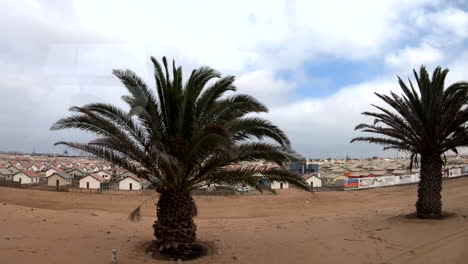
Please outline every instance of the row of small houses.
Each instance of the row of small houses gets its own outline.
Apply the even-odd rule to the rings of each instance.
[[[66,170],[56,167],[48,169],[40,173],[33,170],[29,170],[25,169],[21,170],[17,168],[19,166],[12,165],[0,169],[0,180],[14,181],[23,184],[37,184],[41,183],[50,186],[61,186],[72,185],[75,187],[87,189],[100,189],[105,183],[110,181],[114,177],[116,177],[112,172],[105,170],[101,170],[94,172],[87,172],[80,168],[74,168]],[[121,180],[118,180],[118,189],[125,190],[139,190],[146,187],[150,184],[143,179],[141,179],[129,172],[124,172],[120,171],[117,176]],[[309,186],[314,187],[322,187],[322,179],[315,173],[302,175]],[[286,189],[290,187],[288,183],[273,182],[268,186],[272,189]]]
[[[42,164],[34,163],[28,163],[11,161],[5,162],[0,160],[0,169],[5,168],[12,168],[18,170],[28,170],[38,172],[43,172],[51,168],[66,170],[70,170],[75,168],[88,173],[97,172],[103,170],[110,170],[112,166],[108,164],[94,165],[81,166],[86,164],[76,163],[40,163]],[[125,170],[119,168],[118,171],[121,172]]]
[[[58,187],[63,186],[69,186],[74,185],[79,188],[90,189],[101,189],[103,184],[110,181],[111,177],[111,173],[106,171],[100,171],[92,173],[86,173],[77,169],[73,169],[67,172],[64,171],[58,168],[53,168],[48,170],[43,174],[29,170],[24,170],[16,172],[13,172],[4,168],[0,168],[0,180],[18,182],[21,184],[41,184],[49,186],[54,186]],[[123,190],[140,190],[149,185],[146,181],[128,172],[119,176],[118,185],[118,189]]]

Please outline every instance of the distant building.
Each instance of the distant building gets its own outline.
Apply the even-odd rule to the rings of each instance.
[[[26,184],[39,183],[40,177],[40,175],[33,171],[29,170],[23,170],[25,171],[21,171],[13,175],[13,181],[18,182],[21,184]]]
[[[47,177],[47,185],[50,186],[59,186],[70,185],[72,182],[72,176],[67,173],[63,172],[57,172]]]
[[[305,168],[305,162],[299,162],[295,163],[291,163],[290,166],[290,171],[296,174],[304,174]]]
[[[285,189],[289,188],[289,183],[285,182],[272,182],[274,183],[270,183],[269,187],[272,189]]]
[[[94,173],[97,174],[103,178],[104,180],[109,181],[111,178],[112,173],[108,171],[105,170],[101,170]]]
[[[101,187],[101,183],[105,182],[104,181],[104,179],[99,175],[95,173],[93,173],[86,176],[79,180],[79,188],[94,189],[100,189]]]
[[[7,169],[5,168],[0,168],[0,180],[11,181],[12,179],[13,173]]]
[[[330,175],[326,175],[322,178],[323,180],[323,185],[326,186],[344,186],[346,183],[348,179],[348,177],[343,175],[333,174],[328,174]]]
[[[74,178],[79,178],[85,176],[87,174],[83,169],[79,168],[76,168],[69,170],[68,173],[69,174]]]
[[[296,174],[302,175],[303,174],[310,173],[319,172],[319,164],[317,163],[302,161],[298,162],[290,163],[290,171]]]
[[[63,170],[57,167],[53,168],[51,168],[47,170],[46,169],[45,176],[48,177],[55,173],[62,172],[63,172]]]
[[[315,173],[313,172],[318,173],[319,171],[319,164],[315,163],[313,163],[307,162],[306,165],[306,169],[305,173]]]
[[[310,187],[322,187],[322,179],[317,176],[318,175],[311,173],[307,173],[309,174],[305,174],[302,176],[303,178]]]
[[[136,190],[141,190],[142,188],[142,179],[139,178],[134,176],[126,176],[126,177],[119,181],[119,189],[122,190],[131,190],[129,191]]]

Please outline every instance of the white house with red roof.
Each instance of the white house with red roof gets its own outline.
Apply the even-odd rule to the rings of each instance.
[[[143,189],[142,186],[142,184],[143,180],[137,177],[132,175],[128,175],[119,181],[119,189],[122,190],[131,190],[129,191],[135,190],[139,190]]]
[[[13,175],[13,181],[18,182],[19,182],[22,184],[26,184],[39,183],[40,179],[40,175],[37,173],[31,170],[23,170]]]
[[[48,177],[55,173],[62,172],[63,172],[63,170],[57,167],[53,167],[55,168],[51,168],[47,170],[46,169],[45,176]]]
[[[92,173],[88,175],[79,180],[79,188],[92,189],[100,189],[101,187],[101,183],[105,182],[104,181],[104,179],[99,175],[95,173]]]
[[[107,181],[111,179],[111,177],[112,173],[108,171],[104,170],[99,170],[101,171],[94,172],[99,175],[103,178],[103,179]]]
[[[22,167],[27,170],[38,171],[39,169],[35,164],[31,163],[26,163],[22,164]]]

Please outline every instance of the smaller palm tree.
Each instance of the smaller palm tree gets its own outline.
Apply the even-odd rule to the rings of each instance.
[[[384,145],[384,149],[394,149],[400,151],[407,151],[411,153],[410,170],[420,155],[421,170],[416,206],[417,216],[421,218],[440,218],[442,214],[442,168],[445,164],[445,153],[450,150],[458,154],[457,147],[468,146],[468,137],[466,123],[468,119],[468,110],[466,106],[468,101],[468,82],[457,82],[444,89],[444,84],[448,69],[442,70],[439,66],[435,69],[431,79],[425,67],[421,66],[419,74],[413,69],[419,92],[415,90],[410,79],[409,82],[410,88],[398,76],[399,84],[405,94],[400,96],[392,92],[390,96],[374,93],[393,109],[372,105],[381,112],[365,112],[361,114],[375,118],[374,124],[360,124],[354,129],[376,134],[383,136],[379,137],[366,136],[353,138],[351,142],[361,141]]]

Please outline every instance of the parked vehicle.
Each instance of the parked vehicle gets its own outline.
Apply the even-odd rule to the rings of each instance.
[[[250,191],[250,187],[241,187],[237,189],[237,191],[242,192],[246,192]]]

